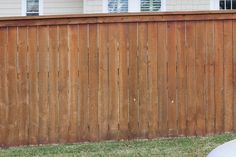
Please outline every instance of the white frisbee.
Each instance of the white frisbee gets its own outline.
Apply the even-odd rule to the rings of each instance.
[[[232,140],[234,141],[231,141],[219,146],[210,153],[207,157],[236,157],[236,140]]]

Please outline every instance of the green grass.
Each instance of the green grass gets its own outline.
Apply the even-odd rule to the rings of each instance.
[[[153,156],[164,157],[201,157],[205,156],[213,149],[219,145],[231,140],[236,139],[236,134],[227,134],[223,135],[204,137],[180,138],[163,139],[148,141],[143,140],[137,141],[113,142],[90,143],[67,145],[49,145],[33,147],[25,147],[4,149],[0,149],[0,157],[13,156],[22,156],[26,157],[37,156],[54,156],[59,157],[74,156],[88,157],[92,156],[101,157],[106,156],[129,157],[149,157]]]

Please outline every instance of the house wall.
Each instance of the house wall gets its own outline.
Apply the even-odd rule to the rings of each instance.
[[[166,7],[165,6],[166,11],[189,11],[194,10],[192,11],[199,10],[210,10],[211,8],[211,1],[215,1],[213,0],[165,0],[165,1]],[[96,13],[107,12],[103,10],[107,8],[103,6],[108,0],[85,0],[84,5],[84,13]],[[128,6],[133,5],[131,4],[136,2],[133,2]],[[134,1],[139,1],[137,0],[131,0]]]
[[[70,14],[74,14],[83,13],[83,0],[43,0],[43,11],[42,15],[53,15]],[[22,9],[25,10],[21,7],[23,7],[22,2],[21,0],[0,0],[0,17],[11,16],[21,16],[22,14]]]
[[[84,13],[100,13],[104,12],[104,11],[103,7],[104,3],[107,3],[103,0],[84,0]]]
[[[21,1],[19,0],[0,0],[0,16],[17,16],[21,15]]]
[[[65,14],[74,14],[83,13],[83,0],[44,0],[43,7],[43,14],[46,15]]]
[[[209,10],[211,9],[211,5],[210,0],[166,0],[166,11],[187,11],[204,10]]]
[[[43,0],[43,15],[75,14],[82,13],[102,13],[107,12],[107,1],[109,0]],[[210,10],[212,5],[211,1],[216,1],[214,0],[165,0],[166,6],[166,11],[181,11],[202,10]],[[22,15],[22,4],[21,0],[0,0],[0,17],[3,16],[18,16]],[[132,0],[129,5],[130,5],[134,4],[136,0]]]

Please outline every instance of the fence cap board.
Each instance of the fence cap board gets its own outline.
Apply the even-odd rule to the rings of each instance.
[[[229,10],[231,11],[196,11],[174,12],[169,12],[147,13],[135,13],[103,14],[82,14],[60,15],[43,16],[25,17],[21,16],[15,17],[0,17],[0,27],[23,26],[31,26],[52,25],[56,25],[79,24],[92,24],[113,23],[117,23],[140,22],[157,22],[180,21],[193,21],[216,20],[232,20],[236,19],[236,11]]]

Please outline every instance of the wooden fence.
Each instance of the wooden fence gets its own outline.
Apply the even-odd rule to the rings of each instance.
[[[89,141],[114,140],[144,138],[155,138],[169,136],[188,136],[214,134],[236,131],[236,12],[188,12],[184,13],[123,14],[115,14],[58,16],[15,18],[0,18],[0,143],[2,147],[33,144],[66,143]]]

